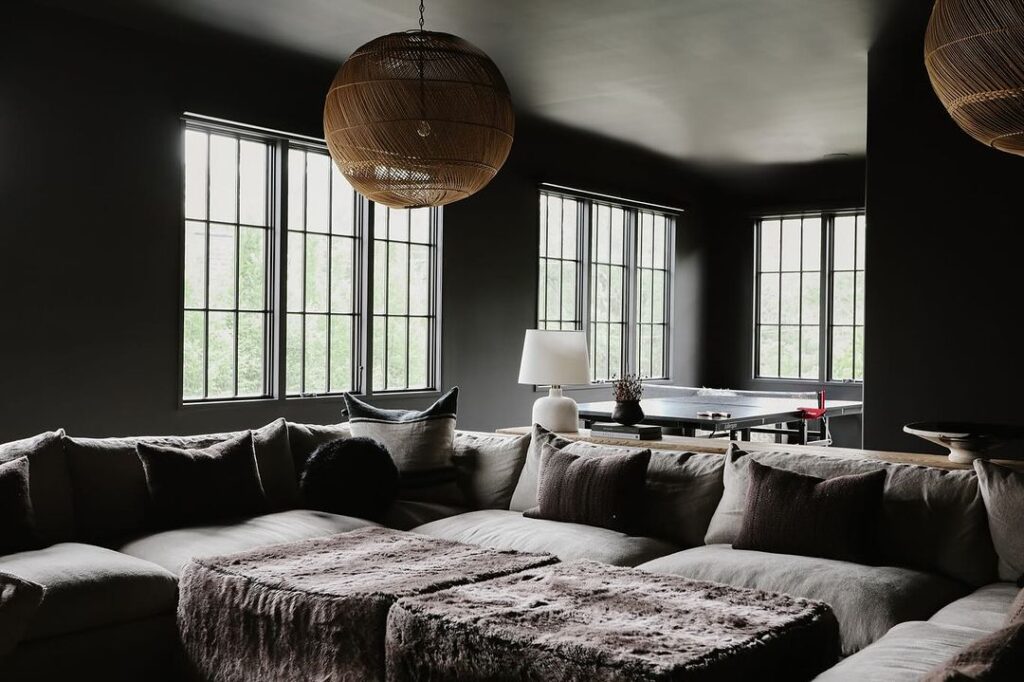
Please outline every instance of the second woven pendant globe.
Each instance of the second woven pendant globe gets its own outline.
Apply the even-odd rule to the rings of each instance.
[[[429,31],[417,30],[384,35],[359,48],[341,67],[327,95],[324,112],[324,132],[329,151],[338,168],[356,190],[375,202],[398,208],[444,205],[470,196],[487,185],[506,161],[513,141],[515,120],[509,90],[500,71],[484,52],[455,35]]]

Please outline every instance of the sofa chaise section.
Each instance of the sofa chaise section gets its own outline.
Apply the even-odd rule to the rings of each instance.
[[[962,598],[952,602],[938,611],[927,621],[909,621],[895,626],[882,638],[824,673],[816,679],[825,682],[856,680],[860,682],[915,682],[934,668],[945,662],[971,643],[1003,627],[1010,607],[1020,590],[1015,584],[1003,582],[985,586]]]
[[[479,510],[440,520],[416,527],[414,532],[451,540],[494,548],[553,554],[563,560],[588,559],[618,566],[633,566],[678,550],[677,546],[654,538],[627,535],[619,532],[592,526],[554,521],[526,518],[521,512],[505,510]]]
[[[865,565],[827,559],[735,549],[727,545],[710,545],[681,551],[640,565],[641,569],[768,591],[830,603],[839,622],[844,654],[851,654],[878,639],[897,623],[927,618],[948,603],[964,595],[967,590],[961,583],[933,574],[898,567]]]

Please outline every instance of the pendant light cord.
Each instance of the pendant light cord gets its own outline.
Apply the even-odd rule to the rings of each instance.
[[[424,45],[422,40],[424,31],[424,0],[420,0],[419,7],[419,30],[421,35],[421,39],[419,47],[418,62],[420,116],[421,120],[417,130],[418,134],[423,138],[428,137],[431,132],[430,126],[426,119],[425,87],[424,72]]]
[[[419,9],[419,30],[422,32],[424,29],[424,11],[425,7],[424,4],[424,0],[420,0]]]

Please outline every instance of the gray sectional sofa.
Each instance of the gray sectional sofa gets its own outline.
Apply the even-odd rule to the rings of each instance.
[[[816,454],[791,445],[777,452],[721,455],[656,451],[649,467],[644,534],[631,536],[602,528],[523,517],[522,510],[536,495],[537,448],[525,437],[457,432],[455,454],[465,505],[459,506],[399,499],[382,524],[447,539],[506,549],[552,552],[563,559],[588,558],[612,564],[782,592],[829,602],[839,619],[846,658],[821,679],[913,680],[972,641],[999,628],[1018,590],[1014,584],[998,581],[995,554],[977,478],[972,471],[951,471]],[[258,466],[272,512],[232,523],[154,532],[147,519],[145,475],[133,448],[138,439],[86,439],[55,432],[0,446],[0,463],[28,454],[31,469],[30,494],[44,548],[0,557],[0,572],[43,584],[45,594],[11,651],[0,651],[0,678],[10,680],[100,679],[104,680],[175,679],[179,676],[175,619],[178,572],[189,559],[342,532],[374,524],[366,520],[302,509],[295,473],[315,446],[348,435],[347,425],[322,426],[287,423],[282,419],[253,432]],[[742,495],[744,458],[823,477],[881,467],[890,469],[885,494],[884,541],[893,565],[869,566],[831,560],[731,549],[729,539]],[[234,433],[145,439],[178,447],[202,447],[238,435]],[[580,442],[565,446],[581,450],[598,447]]]

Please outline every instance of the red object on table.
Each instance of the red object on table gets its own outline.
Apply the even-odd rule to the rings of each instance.
[[[803,419],[819,419],[826,413],[825,398],[825,390],[818,391],[818,408],[813,408],[805,407],[799,408]]]

